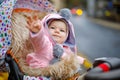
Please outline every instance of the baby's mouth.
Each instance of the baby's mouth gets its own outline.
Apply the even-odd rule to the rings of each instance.
[[[52,37],[61,38],[58,36],[54,36]]]
[[[55,35],[53,35],[53,38],[57,39],[55,38],[61,38],[59,36]]]

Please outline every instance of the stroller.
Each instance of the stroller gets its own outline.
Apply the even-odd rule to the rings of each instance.
[[[81,74],[79,72],[73,71],[77,68],[78,68],[76,61],[77,60],[71,57],[72,61],[70,60],[61,62],[61,60],[59,64],[60,65],[55,65],[56,66],[58,66],[58,68],[56,68],[62,72],[55,71],[54,74],[50,73],[54,71],[54,66],[52,64],[53,70],[47,74],[49,72],[45,69],[41,71],[33,70],[29,67],[24,63],[25,59],[26,53],[29,53],[30,50],[30,53],[33,49],[30,43],[28,35],[28,31],[23,24],[20,24],[19,21],[21,21],[21,19],[20,19],[19,20],[17,16],[14,16],[14,12],[12,13],[13,7],[15,8],[19,7],[17,6],[12,5],[12,6],[8,6],[11,11],[9,13],[13,15],[11,16],[13,17],[8,20],[13,19],[11,20],[15,22],[12,22],[12,29],[10,24],[9,23],[9,27],[0,23],[1,27],[3,28],[5,27],[4,31],[1,31],[0,34],[3,32],[4,34],[6,30],[7,31],[4,37],[5,37],[6,40],[1,40],[1,37],[0,39],[4,45],[5,46],[0,47],[0,51],[3,51],[1,52],[0,53],[5,59],[6,63],[10,64],[9,65],[9,76],[8,80],[76,80]],[[40,9],[40,19],[44,17],[47,14],[51,12],[56,12],[56,11],[53,7],[49,2],[48,0],[21,0],[17,0],[17,2],[19,2],[19,6],[21,7],[25,7],[30,8],[32,5],[32,8],[39,9]],[[9,3],[11,4],[9,5],[13,4],[17,4],[16,3],[16,0],[1,0],[1,5],[4,6],[3,4],[7,5],[6,4],[6,2],[13,1]],[[28,67],[26,67],[23,69],[21,64],[22,64]],[[73,64],[65,65],[71,62],[75,63]],[[28,75],[33,72],[33,73],[37,75]],[[23,2],[27,4],[22,6]],[[19,24],[21,26],[17,26],[16,28],[16,24]],[[20,17],[18,17],[24,19],[23,18],[22,16],[25,14],[22,14],[23,15]],[[27,5],[28,4],[30,4],[28,7]],[[2,6],[1,10],[2,9],[4,11]],[[5,16],[3,19],[6,18]],[[30,2],[28,3],[27,2],[27,1]],[[17,13],[19,13],[21,14],[20,12]],[[4,57],[3,55],[4,52]],[[45,75],[42,74],[44,73]],[[8,17],[10,17],[9,15]],[[11,22],[10,20],[9,22]],[[21,63],[22,61],[23,63]],[[62,73],[62,77],[61,75]],[[17,22],[18,20],[18,23]],[[7,42],[8,41],[10,42]],[[21,57],[23,58],[20,58]],[[64,65],[61,65],[62,64]],[[42,75],[39,75],[40,74]]]
[[[93,68],[88,71],[87,74],[86,73],[83,80],[120,80],[120,58],[112,57],[105,57],[103,58],[97,58],[93,64]]]

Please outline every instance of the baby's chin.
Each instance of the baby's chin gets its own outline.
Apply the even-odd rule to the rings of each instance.
[[[55,42],[61,44],[59,40],[58,39],[54,39]]]
[[[62,42],[60,37],[58,37],[54,36],[53,38],[56,43],[62,44],[64,42]]]

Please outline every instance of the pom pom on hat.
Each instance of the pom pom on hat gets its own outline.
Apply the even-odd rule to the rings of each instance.
[[[72,15],[70,10],[68,8],[64,8],[60,10],[59,13],[61,16],[67,20],[69,20]]]

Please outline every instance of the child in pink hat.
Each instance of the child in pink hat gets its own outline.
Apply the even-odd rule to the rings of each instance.
[[[36,16],[32,17],[34,18],[28,17],[28,26],[27,26],[30,31],[30,38],[33,45],[35,51],[32,53],[27,55],[27,56],[26,60],[29,65],[30,66],[35,68],[46,67],[50,65],[52,62],[52,64],[59,61],[60,60],[69,56],[72,54],[76,54],[76,50],[75,37],[72,23],[70,21],[70,17],[71,15],[69,10],[67,9],[61,9],[61,10],[59,14],[57,13],[50,14],[46,16],[45,17],[42,21],[36,19],[38,18]],[[80,64],[83,64],[84,60],[85,59],[77,55],[77,59],[78,59]],[[54,48],[57,48],[55,51]],[[57,43],[57,47],[56,45]]]

